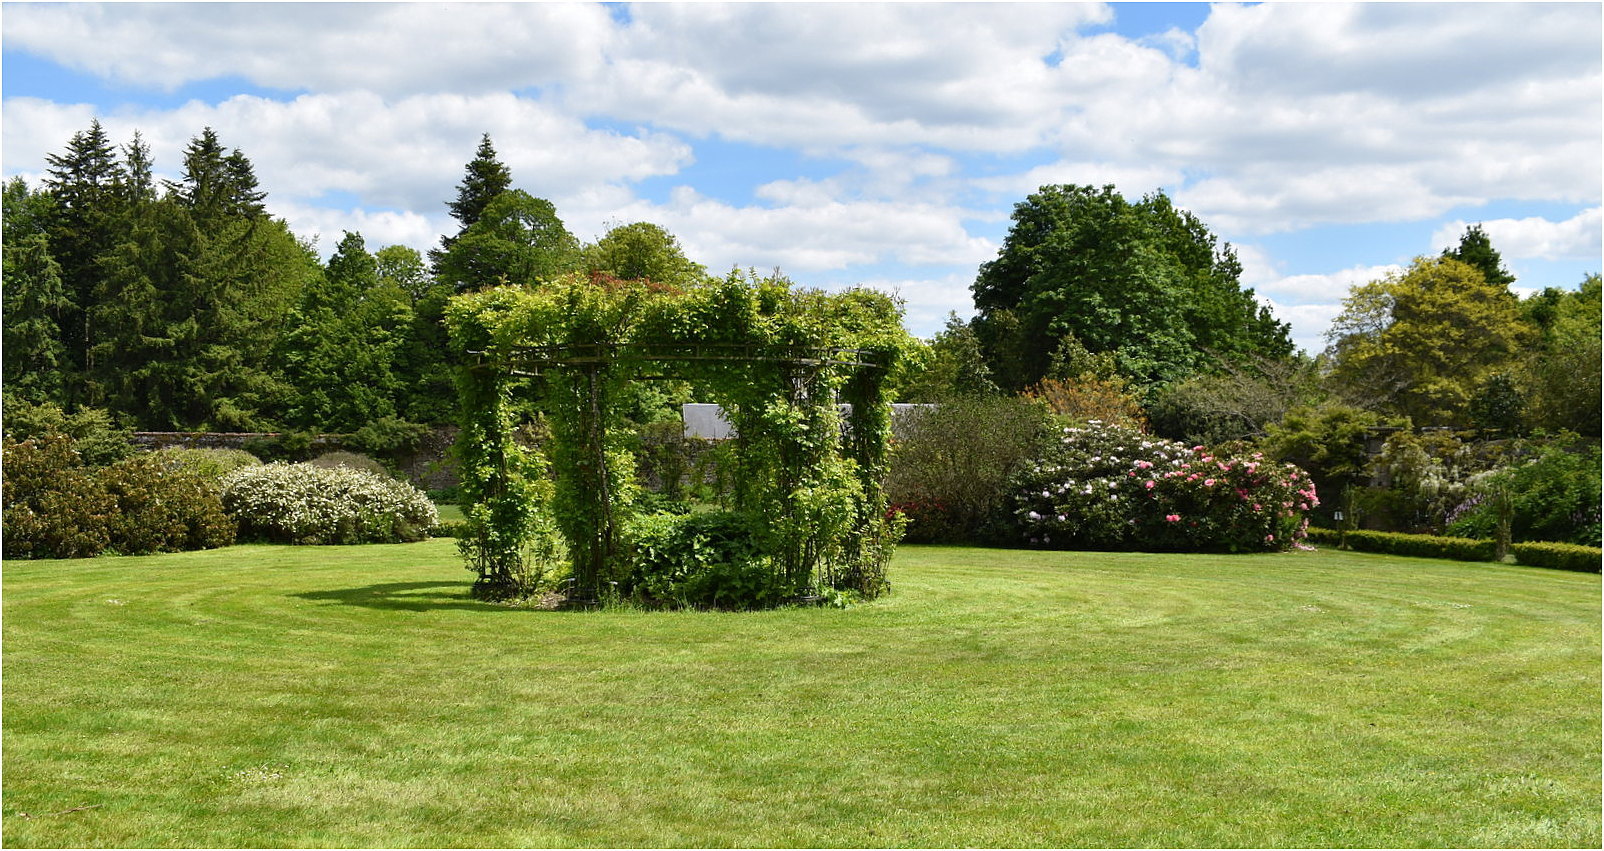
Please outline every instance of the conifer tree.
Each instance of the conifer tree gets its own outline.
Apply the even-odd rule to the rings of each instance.
[[[48,167],[44,188],[54,199],[53,220],[49,225],[49,252],[60,267],[59,275],[69,303],[61,319],[66,371],[74,374],[65,380],[66,403],[80,402],[81,374],[92,367],[90,352],[96,337],[88,308],[99,277],[97,259],[115,244],[120,235],[118,188],[126,176],[116,151],[97,119],[85,130],[73,135],[64,153],[46,155]]]
[[[1516,278],[1504,266],[1499,252],[1493,247],[1490,239],[1481,226],[1477,224],[1469,227],[1462,236],[1459,244],[1456,248],[1445,250],[1441,256],[1458,260],[1479,270],[1487,283],[1495,287],[1504,288],[1515,282]]]
[[[428,252],[431,263],[438,272],[441,262],[466,231],[477,223],[488,205],[500,194],[511,189],[511,171],[498,159],[490,137],[487,132],[482,137],[474,158],[465,166],[465,175],[458,187],[457,199],[447,202],[447,207],[460,226],[457,235],[443,236],[439,247]]]
[[[490,137],[487,132],[482,138],[473,160],[466,165],[466,173],[455,200],[447,205],[453,217],[461,223],[461,229],[465,230],[479,220],[485,208],[495,197],[511,188],[511,174],[507,167],[499,161]]]

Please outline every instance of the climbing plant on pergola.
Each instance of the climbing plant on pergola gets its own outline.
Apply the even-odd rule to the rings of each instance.
[[[695,379],[723,409],[735,432],[732,505],[790,597],[804,597],[830,587],[874,596],[886,587],[885,566],[898,531],[887,515],[883,486],[890,432],[890,407],[883,384],[913,342],[900,324],[900,311],[893,298],[867,289],[828,294],[738,272],[688,289],[574,276],[527,287],[500,287],[455,298],[446,312],[452,344],[465,364],[459,382],[464,428],[458,443],[469,531],[461,543],[481,596],[499,598],[528,594],[542,568],[565,558],[572,567],[571,600],[594,601],[605,583],[627,578],[632,551],[630,531],[638,486],[618,403],[629,382],[662,378]],[[517,410],[532,403],[543,413],[551,430],[544,452],[516,441]],[[850,404],[845,424],[838,401]]]

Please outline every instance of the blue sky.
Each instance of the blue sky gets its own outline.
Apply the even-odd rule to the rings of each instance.
[[[371,249],[398,243],[426,249],[454,227],[444,208],[481,133],[489,132],[519,187],[553,201],[572,232],[589,241],[617,222],[654,221],[677,235],[691,257],[713,268],[779,268],[798,283],[832,288],[866,284],[899,293],[914,333],[934,334],[950,310],[967,317],[976,266],[996,255],[1014,205],[1043,183],[1114,184],[1131,198],[1162,188],[1238,250],[1247,283],[1292,325],[1298,344],[1314,351],[1347,289],[1453,244],[1467,224],[1482,223],[1524,289],[1574,285],[1601,268],[1601,7],[1597,4],[614,4],[4,4],[0,172],[37,182],[46,156],[97,117],[119,143],[139,129],[152,147],[159,173],[170,176],[187,141],[208,125],[254,161],[272,212],[328,251],[346,229],[363,232]]]

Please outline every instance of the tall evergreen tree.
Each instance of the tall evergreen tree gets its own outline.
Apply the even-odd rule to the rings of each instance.
[[[4,241],[3,258],[3,285],[0,290],[3,301],[3,317],[0,321],[3,334],[0,350],[3,362],[3,383],[7,393],[30,402],[59,402],[62,397],[62,369],[66,355],[60,325],[72,304],[62,283],[59,266],[50,255],[47,236],[36,232],[13,238],[8,228]]]
[[[222,145],[215,131],[208,127],[185,148],[182,180],[165,182],[169,193],[182,205],[203,222],[211,222],[226,218],[256,218],[265,215],[264,200],[267,194],[260,190],[252,164],[238,148],[231,151]]]
[[[125,205],[148,203],[155,200],[157,196],[153,174],[153,165],[149,148],[140,133],[136,130],[130,143],[123,148],[124,173],[118,186],[120,198]]]
[[[1500,253],[1496,250],[1481,225],[1477,224],[1469,227],[1462,236],[1458,246],[1444,251],[1441,257],[1454,259],[1467,264],[1481,272],[1486,283],[1497,288],[1505,288],[1516,281],[1515,276],[1509,272],[1503,264]]]
[[[464,177],[457,190],[457,198],[446,203],[450,213],[460,224],[457,234],[442,237],[440,246],[429,251],[430,262],[437,271],[442,260],[466,231],[478,222],[487,206],[499,195],[511,188],[512,179],[510,171],[498,158],[490,137],[487,132],[482,138],[473,159],[466,164]]]
[[[461,223],[461,229],[465,230],[478,221],[485,208],[495,197],[511,188],[511,174],[507,167],[499,161],[490,137],[487,132],[482,138],[474,158],[466,166],[466,174],[458,189],[458,197],[447,205],[453,217]]]
[[[400,388],[395,371],[396,356],[413,313],[399,288],[378,278],[376,262],[359,233],[346,232],[319,279],[315,279],[302,293],[292,313],[277,356],[284,378],[294,387],[294,395],[286,407],[285,418],[293,426],[323,431],[352,432],[373,422],[396,415],[395,397]]]
[[[63,366],[70,374],[65,380],[65,402],[72,404],[83,401],[81,375],[92,367],[91,353],[96,335],[88,308],[99,280],[98,261],[120,238],[120,209],[119,188],[126,176],[115,149],[97,119],[85,130],[73,135],[64,153],[46,155],[48,167],[44,187],[54,198],[49,250],[60,268],[60,276],[69,304],[61,320],[65,356]]]

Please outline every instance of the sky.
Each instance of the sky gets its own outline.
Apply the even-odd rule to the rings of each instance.
[[[152,149],[158,177],[176,177],[184,146],[206,126],[253,161],[270,210],[328,255],[346,230],[361,232],[370,250],[401,243],[424,251],[458,228],[446,209],[482,134],[489,133],[517,188],[551,200],[570,231],[589,242],[619,223],[654,221],[715,274],[739,265],[829,290],[868,285],[904,299],[908,329],[923,337],[941,330],[948,314],[973,315],[969,289],[980,264],[996,257],[1016,205],[1043,184],[1112,184],[1132,200],[1161,189],[1237,251],[1244,280],[1291,327],[1298,346],[1315,353],[1349,289],[1455,245],[1466,227],[1480,222],[1524,291],[1576,285],[1601,268],[1604,26],[1600,3],[1116,4],[623,3],[617,4],[4,3],[0,6],[0,173],[38,185],[50,155],[97,117],[118,144],[140,131]]]

